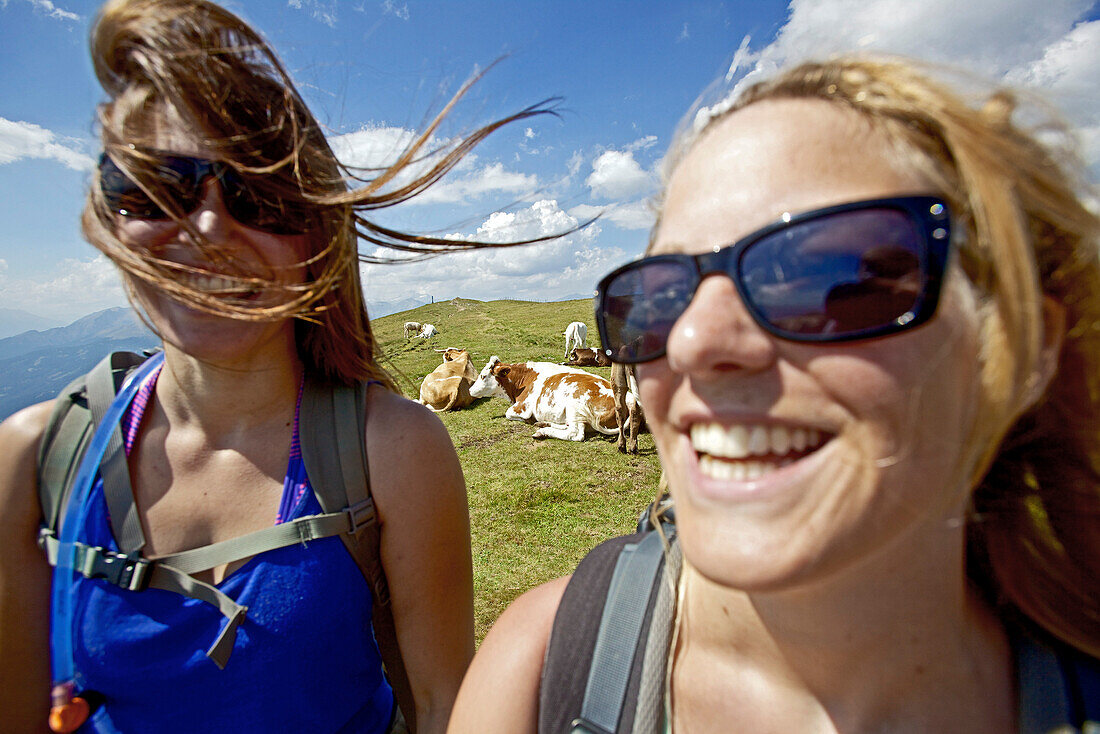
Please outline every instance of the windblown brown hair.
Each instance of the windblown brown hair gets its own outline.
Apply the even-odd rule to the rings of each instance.
[[[1026,130],[1011,121],[1020,94],[997,88],[975,106],[937,79],[934,70],[895,58],[842,57],[825,62],[802,64],[752,86],[716,111],[702,128],[736,110],[767,99],[817,99],[853,109],[912,152],[910,164],[921,166],[947,199],[966,234],[959,242],[959,262],[987,304],[982,350],[981,385],[974,388],[980,402],[976,430],[964,448],[973,500],[967,522],[967,560],[970,577],[1008,618],[1035,623],[1061,639],[1095,656],[1100,655],[1100,370],[1100,221],[1083,200],[1095,194],[1076,155],[1072,132],[1051,113],[1042,125]],[[1057,370],[1044,393],[1037,388],[1044,331],[1044,297],[1053,298],[1065,308],[1066,330]],[[679,150],[670,154],[669,171],[695,139],[693,132],[681,132]]]
[[[550,99],[488,124],[439,150],[428,147],[442,120],[476,80],[469,80],[392,164],[370,179],[358,178],[337,160],[322,131],[275,54],[260,35],[234,14],[207,0],[111,0],[102,7],[91,32],[90,45],[95,72],[109,99],[98,108],[104,151],[190,234],[212,263],[233,258],[198,233],[149,172],[156,123],[167,119],[196,132],[213,157],[245,174],[262,175],[265,188],[293,206],[309,227],[304,283],[288,287],[246,271],[236,280],[260,287],[281,289],[286,295],[280,304],[263,306],[228,300],[200,290],[180,274],[202,271],[124,247],[115,234],[116,213],[105,202],[97,182],[91,185],[82,220],[85,237],[122,269],[128,284],[139,280],[191,306],[215,314],[248,320],[296,319],[296,349],[308,373],[346,385],[374,378],[396,391],[395,383],[381,368],[362,293],[358,261],[384,262],[393,258],[359,255],[358,238],[378,246],[425,257],[444,251],[525,244],[551,238],[502,243],[462,241],[402,232],[373,223],[364,214],[409,200],[434,184],[490,133],[508,123],[554,112]],[[348,180],[363,184],[349,189]]]

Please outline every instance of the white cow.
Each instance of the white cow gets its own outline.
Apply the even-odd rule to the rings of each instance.
[[[585,323],[581,322],[572,322],[566,328],[564,333],[565,339],[565,353],[563,359],[568,360],[570,352],[573,348],[587,348],[587,327]]]
[[[502,364],[498,356],[492,356],[470,389],[471,397],[503,397],[512,403],[505,413],[505,418],[549,424],[532,434],[536,439],[545,437],[577,441],[584,441],[586,426],[606,435],[617,435],[619,431],[612,385],[607,379],[582,370],[545,362]]]
[[[436,336],[438,332],[435,326],[429,323],[424,323],[415,337],[422,339],[427,339]]]
[[[423,325],[420,322],[410,321],[404,323],[403,332],[404,338],[407,339],[411,336],[417,335]]]

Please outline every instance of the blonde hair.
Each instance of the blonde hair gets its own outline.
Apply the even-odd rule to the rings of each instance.
[[[82,220],[85,236],[123,271],[128,285],[141,281],[191,306],[215,314],[246,320],[296,319],[297,352],[308,373],[346,385],[372,378],[395,390],[394,382],[376,362],[379,356],[362,295],[358,261],[385,262],[392,258],[358,255],[358,239],[393,250],[425,256],[442,251],[522,244],[548,238],[501,244],[450,240],[401,232],[373,223],[365,214],[412,198],[439,180],[488,134],[510,122],[554,112],[543,102],[482,127],[438,151],[427,146],[444,117],[475,80],[468,82],[390,166],[369,179],[359,178],[338,162],[324,135],[275,54],[258,33],[233,14],[207,0],[111,0],[102,7],[91,32],[90,46],[95,72],[109,99],[98,108],[104,148],[115,163],[181,225],[213,263],[231,256],[201,236],[185,217],[177,216],[169,194],[150,172],[156,121],[166,119],[196,133],[213,157],[243,174],[263,176],[263,188],[291,206],[303,220],[310,249],[303,259],[304,283],[288,286],[259,277],[239,277],[242,284],[282,290],[285,296],[276,306],[235,303],[203,291],[181,273],[204,272],[125,247],[115,235],[117,214],[105,202],[97,180],[91,185]],[[420,174],[411,169],[432,160]],[[350,189],[347,180],[356,180],[364,185]]]
[[[1041,127],[1026,131],[1012,122],[1018,96],[1003,88],[988,95],[981,106],[973,106],[916,64],[893,58],[845,57],[797,66],[753,85],[711,117],[704,127],[755,102],[780,99],[817,99],[852,109],[917,154],[911,164],[922,166],[950,204],[955,218],[966,233],[959,246],[959,263],[988,305],[989,316],[983,329],[977,429],[966,446],[973,506],[967,524],[969,575],[1006,617],[1033,621],[1061,639],[1095,655],[1100,654],[1100,596],[1094,592],[1100,575],[1100,404],[1100,219],[1082,203],[1088,189],[1069,129],[1052,117]],[[1066,331],[1056,372],[1044,394],[1039,394],[1044,338],[1044,296],[1065,307]],[[669,156],[666,172],[670,172],[698,137],[686,122]]]

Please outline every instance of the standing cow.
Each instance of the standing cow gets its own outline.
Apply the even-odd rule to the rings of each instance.
[[[633,366],[613,362],[610,380],[613,389],[617,421],[619,426],[619,434],[617,445],[619,452],[637,454],[637,438],[643,418],[639,393]]]
[[[404,339],[407,339],[411,336],[417,335],[422,326],[420,322],[410,321],[404,323],[403,332]]]
[[[546,362],[504,364],[494,354],[469,390],[473,397],[501,397],[510,401],[511,405],[504,414],[507,419],[548,423],[533,434],[535,438],[556,438],[564,440],[584,441],[586,427],[607,435],[618,434],[614,397],[610,382],[604,378],[584,371]]]
[[[443,363],[425,377],[420,388],[418,402],[437,412],[459,409],[468,405],[474,400],[469,391],[471,386],[478,376],[467,349],[448,348],[440,351],[443,356]]]
[[[565,340],[565,351],[563,359],[568,359],[571,349],[576,347],[585,348],[587,345],[587,327],[585,323],[581,322],[572,322],[566,328],[564,332]]]

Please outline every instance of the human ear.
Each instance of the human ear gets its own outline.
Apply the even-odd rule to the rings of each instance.
[[[1059,366],[1061,351],[1066,331],[1066,308],[1061,302],[1049,295],[1044,295],[1042,305],[1043,327],[1042,344],[1035,371],[1029,376],[1024,395],[1023,408],[1027,410],[1034,406],[1046,391]]]

